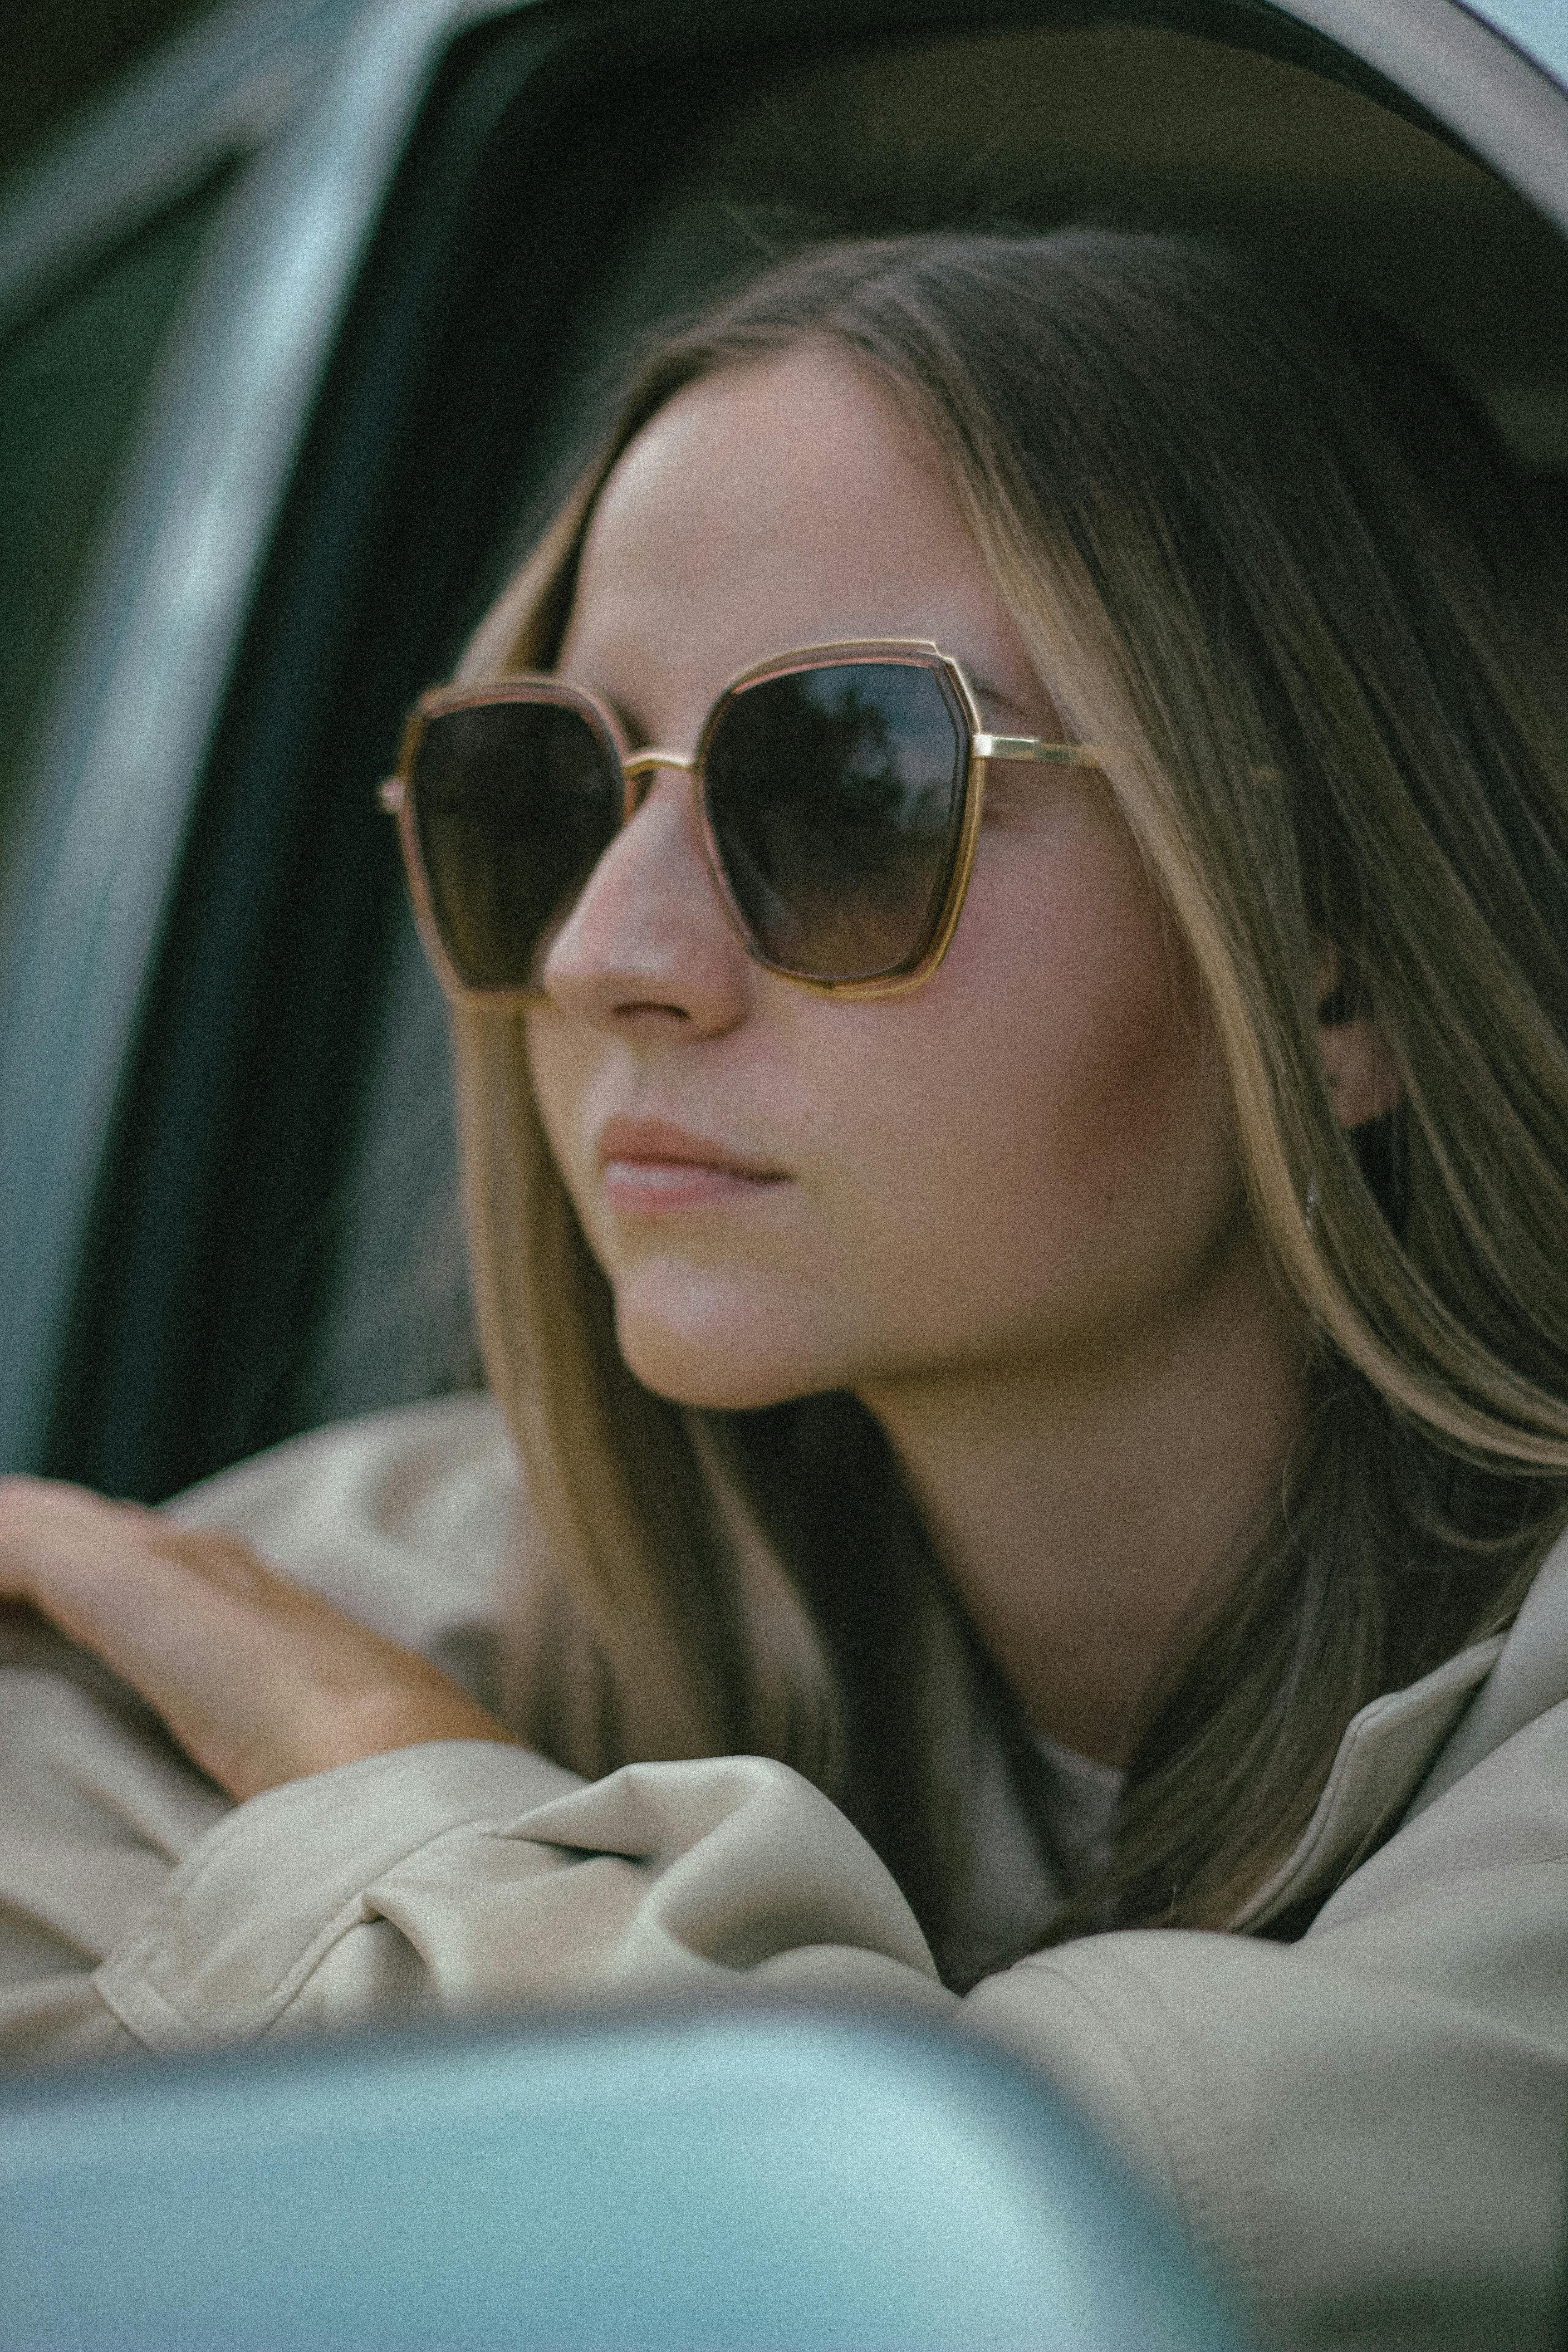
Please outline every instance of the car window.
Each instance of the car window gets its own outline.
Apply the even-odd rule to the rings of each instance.
[[[172,320],[227,183],[218,175],[56,291],[44,307],[0,332],[0,855],[19,814],[16,800],[83,578]]]

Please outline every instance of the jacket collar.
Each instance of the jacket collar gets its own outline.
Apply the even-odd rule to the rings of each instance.
[[[1287,1909],[1297,1897],[1342,1879],[1405,1818],[1413,1818],[1546,1708],[1568,1698],[1568,1536],[1549,1552],[1510,1632],[1476,1643],[1403,1690],[1385,1694],[1360,1711],[1348,1726],[1317,1807],[1300,1842],[1276,1873],[1247,1903],[1230,1923],[1234,1930],[1256,1930]]]
[[[1229,1924],[1234,1931],[1255,1930],[1289,1907],[1301,1895],[1343,1878],[1383,1838],[1407,1807],[1505,1645],[1500,1634],[1468,1647],[1407,1688],[1384,1695],[1362,1709],[1347,1727],[1315,1811],[1297,1845],[1273,1875],[1247,1901]]]

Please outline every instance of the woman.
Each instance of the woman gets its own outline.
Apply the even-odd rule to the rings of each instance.
[[[487,1363],[526,1472],[526,1561],[502,1643],[508,1686],[485,1706],[432,1664],[440,1609],[393,1594],[387,1526],[437,1555],[499,1490],[470,1412],[432,1421],[307,1442],[165,1517],[13,1481],[0,1517],[5,1583],[143,1696],[184,1753],[47,1656],[31,1669],[17,1768],[74,1856],[70,1889],[18,1862],[11,2047],[43,2053],[180,2043],[437,2005],[734,1983],[912,2000],[1004,2038],[1058,2078],[1163,2189],[1276,2339],[1429,2344],[1528,2341],[1545,2323],[1562,2199],[1568,1794],[1568,742],[1557,701],[1568,618],[1563,562],[1467,405],[1373,322],[1316,320],[1203,245],[1092,231],[852,245],[786,265],[654,356],[606,448],[410,736],[394,788],[427,943],[453,995],[470,1230]],[[345,1610],[266,1568],[244,1538],[326,1583]],[[382,1496],[369,1534],[342,1506],[355,1480]]]

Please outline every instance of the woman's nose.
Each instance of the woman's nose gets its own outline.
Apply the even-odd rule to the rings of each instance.
[[[563,1012],[598,1026],[666,1026],[683,1036],[722,1033],[743,1017],[749,965],[727,917],[705,855],[690,775],[662,768],[633,782],[641,797],[634,814],[603,854],[547,955],[541,978],[545,993]]]

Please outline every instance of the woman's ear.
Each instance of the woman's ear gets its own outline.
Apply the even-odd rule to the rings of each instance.
[[[1320,1047],[1334,1107],[1344,1128],[1353,1129],[1395,1108],[1402,1097],[1402,1086],[1396,1067],[1378,1027],[1333,949],[1321,947],[1314,962],[1313,982]]]

